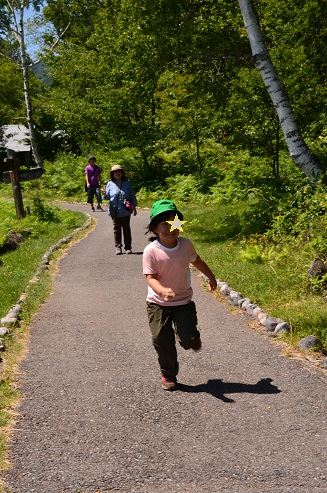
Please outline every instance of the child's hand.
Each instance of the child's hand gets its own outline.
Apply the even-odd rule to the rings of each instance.
[[[217,283],[215,278],[209,278],[209,285],[208,287],[209,291],[213,291],[216,290],[217,286]]]
[[[174,291],[170,288],[163,288],[162,292],[161,293],[161,297],[162,297],[164,301],[168,301],[173,298],[175,297],[175,295]]]

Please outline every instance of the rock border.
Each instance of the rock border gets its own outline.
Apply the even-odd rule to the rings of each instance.
[[[21,295],[19,299],[13,307],[8,312],[6,316],[1,319],[0,330],[0,337],[10,334],[10,329],[18,325],[21,306],[27,299],[29,294],[29,286],[38,282],[39,282],[41,275],[44,270],[47,270],[54,251],[59,250],[63,245],[67,245],[77,234],[91,226],[94,220],[90,215],[81,227],[75,229],[74,231],[58,241],[57,243],[50,247],[48,251],[43,255],[40,267],[36,271],[33,277],[29,282],[25,290]],[[5,344],[4,339],[0,338],[0,351],[5,351]]]
[[[281,335],[284,333],[291,333],[291,324],[279,318],[271,317],[259,306],[252,302],[249,298],[243,297],[241,293],[230,287],[227,282],[225,282],[220,279],[216,279],[217,284],[217,288],[221,294],[225,295],[231,301],[232,305],[239,308],[249,315],[255,318],[261,326],[263,326],[271,335],[276,337]],[[321,341],[315,335],[310,335],[298,341],[298,348],[302,351],[306,351],[314,348],[320,350],[322,345]],[[322,355],[325,356],[321,363],[322,369],[327,369],[327,358],[326,353],[322,351]],[[200,277],[206,282],[210,281],[205,275],[201,273]]]

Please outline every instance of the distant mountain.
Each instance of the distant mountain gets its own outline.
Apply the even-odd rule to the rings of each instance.
[[[39,62],[39,63],[33,66],[32,69],[36,77],[40,80],[46,85],[50,86],[52,82],[52,78],[48,76],[47,71],[47,67],[44,62]]]

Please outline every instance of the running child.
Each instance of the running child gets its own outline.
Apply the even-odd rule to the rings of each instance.
[[[191,286],[190,263],[208,278],[209,290],[216,290],[217,283],[213,273],[206,263],[200,258],[190,240],[179,236],[180,230],[182,231],[183,215],[171,200],[163,199],[154,203],[150,212],[150,222],[147,231],[154,233],[154,237],[150,238],[151,243],[144,248],[143,263],[143,272],[148,283],[147,310],[153,345],[157,353],[162,376],[162,387],[166,390],[175,390],[177,386],[177,376],[179,368],[176,349],[175,336],[182,347],[187,350],[199,351],[201,347],[200,333],[197,328],[197,317],[195,304],[192,300],[193,291]]]

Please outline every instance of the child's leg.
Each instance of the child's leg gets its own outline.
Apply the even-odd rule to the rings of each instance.
[[[150,328],[152,335],[152,343],[158,355],[158,359],[162,375],[175,377],[178,373],[178,365],[174,331],[172,325],[172,320],[170,307],[163,307],[153,303],[147,303],[147,311]]]
[[[197,317],[195,304],[192,300],[189,304],[173,307],[172,314],[173,321],[177,338],[181,346],[185,349],[189,349],[194,347],[200,338],[200,333],[197,328]]]

